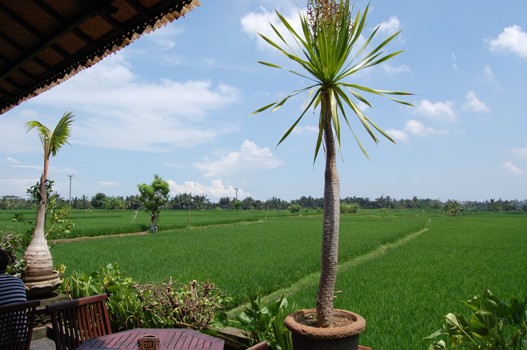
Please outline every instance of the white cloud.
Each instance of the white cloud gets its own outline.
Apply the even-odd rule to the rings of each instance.
[[[222,197],[233,197],[237,194],[240,199],[247,196],[250,194],[239,188],[237,189],[231,185],[225,186],[221,180],[216,179],[211,181],[210,185],[205,185],[197,182],[189,181],[179,184],[173,180],[167,180],[172,195],[187,193],[191,193],[197,195],[206,195],[208,199],[216,200]]]
[[[496,80],[495,79],[494,74],[490,66],[489,65],[485,65],[484,68],[484,76],[492,81]]]
[[[186,31],[184,25],[179,25],[177,26],[166,26],[154,31],[148,35],[146,37],[164,51],[169,50],[175,47],[177,42],[176,37],[183,35]]]
[[[432,102],[428,100],[421,100],[416,106],[412,112],[422,115],[434,120],[446,122],[450,122],[455,121],[456,115],[453,109],[453,102],[449,101],[443,102]]]
[[[523,58],[527,58],[527,33],[523,31],[521,27],[517,25],[511,25],[513,26],[506,27],[496,38],[488,40],[488,43],[491,51],[496,52],[509,52],[517,55]]]
[[[408,142],[408,135],[406,132],[399,130],[393,129],[389,129],[385,132],[397,142],[404,142],[404,143]]]
[[[500,86],[496,78],[492,69],[489,65],[485,65],[483,68],[483,73],[478,79],[487,84],[489,84],[498,90],[500,90]]]
[[[71,143],[83,144],[97,147],[137,151],[170,151],[174,148],[185,148],[208,142],[223,133],[231,132],[234,127],[224,122],[210,120],[208,116],[226,109],[240,100],[240,92],[234,87],[224,84],[215,84],[207,80],[189,80],[182,82],[167,79],[157,82],[146,82],[132,72],[122,57],[113,56],[80,73],[73,79],[60,85],[38,97],[38,104],[57,106],[75,106],[74,113],[83,118],[78,118],[72,127]]]
[[[302,135],[310,135],[317,134],[319,130],[317,126],[311,125],[300,125],[296,127],[295,127],[292,132],[293,134]]]
[[[218,160],[194,163],[195,167],[200,170],[205,171],[205,177],[211,177],[223,175],[234,174],[243,171],[252,171],[262,169],[271,169],[276,168],[282,165],[282,161],[276,159],[268,147],[261,148],[253,142],[249,140],[244,140],[239,151],[231,152],[222,156]]]
[[[469,91],[466,96],[467,101],[463,106],[464,110],[469,110],[478,113],[486,113],[490,112],[490,108],[483,102],[481,101],[473,91]]]
[[[12,165],[17,165],[21,163],[17,160],[11,157],[7,157],[5,163]]]
[[[527,147],[523,147],[519,148],[515,148],[509,151],[513,154],[519,157],[527,160]]]
[[[451,54],[452,62],[452,66],[453,70],[457,70],[458,68],[457,60],[457,56],[453,53]]]
[[[397,16],[391,16],[388,21],[382,22],[379,26],[378,34],[384,34],[388,36],[393,34],[401,29],[401,24]]]
[[[387,63],[386,63],[382,65],[382,66],[385,72],[388,74],[408,73],[412,71],[411,70],[409,66],[405,65],[393,66]]]
[[[424,137],[434,135],[444,135],[448,134],[448,131],[443,129],[437,129],[425,126],[423,122],[416,120],[408,120],[405,125],[404,130],[409,133],[418,136]]]
[[[508,161],[504,163],[503,162],[502,167],[511,173],[515,175],[523,175],[524,173],[524,171],[520,168],[513,164],[512,162]]]
[[[267,9],[261,6],[258,12],[251,12],[245,15],[241,20],[242,30],[248,34],[252,38],[257,39],[257,43],[259,48],[275,50],[272,46],[259,37],[258,33],[262,34],[278,44],[282,44],[282,42],[272,29],[270,24],[274,25],[284,37],[287,43],[294,43],[294,39],[289,35],[283,33],[289,33],[282,24],[275,12]],[[300,19],[299,14],[306,11],[296,7],[292,7],[281,11],[279,10],[280,13],[298,33],[301,33]]]

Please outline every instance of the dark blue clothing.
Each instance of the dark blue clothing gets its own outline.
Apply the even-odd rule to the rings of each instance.
[[[26,292],[25,286],[22,280],[18,277],[12,275],[4,274],[0,274],[0,306],[18,303],[27,301]]]

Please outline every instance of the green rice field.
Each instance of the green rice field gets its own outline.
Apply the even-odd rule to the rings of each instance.
[[[466,310],[460,301],[469,299],[488,288],[501,298],[507,300],[512,297],[524,298],[527,294],[527,214],[467,213],[461,216],[449,217],[437,212],[415,211],[361,211],[357,214],[349,214],[341,216],[340,262],[335,307],[356,311],[367,320],[367,329],[361,336],[361,343],[376,349],[427,349],[429,342],[421,339],[439,328],[446,312],[462,313]],[[255,293],[269,300],[285,295],[290,303],[302,308],[314,306],[318,279],[321,238],[321,213],[313,212],[292,215],[288,212],[230,211],[193,212],[188,228],[188,212],[161,212],[160,233],[108,236],[55,242],[52,251],[55,265],[65,264],[68,272],[76,271],[89,273],[109,263],[118,264],[123,274],[143,282],[164,281],[169,277],[186,282],[194,279],[213,282],[228,295],[234,297],[232,308],[241,306],[249,293]],[[97,233],[86,236],[104,235],[108,226],[121,225],[132,219],[133,212],[95,213],[92,219],[75,212],[72,218],[78,229]],[[164,231],[163,225],[175,225]],[[0,212],[0,225],[5,216]],[[141,220],[149,220],[144,212]],[[129,232],[142,231],[137,228]]]

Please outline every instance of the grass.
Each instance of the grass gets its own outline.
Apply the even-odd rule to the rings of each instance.
[[[265,295],[294,283],[304,276],[318,271],[320,255],[321,215],[310,216],[268,217],[252,222],[210,226],[168,231],[140,236],[112,237],[56,244],[52,249],[55,264],[65,264],[69,270],[89,273],[109,263],[117,263],[124,274],[142,282],[162,281],[170,276],[184,282],[194,279],[211,281],[235,298],[235,303],[241,303],[250,292]],[[387,242],[394,241],[424,225],[425,218],[420,216],[393,217],[344,216],[341,224],[342,232],[342,243],[339,250],[343,262]]]
[[[444,315],[449,312],[467,312],[460,301],[469,299],[489,288],[497,295],[507,300],[512,297],[526,298],[527,275],[524,270],[527,265],[527,216],[490,216],[443,217],[433,218],[429,230],[406,244],[388,251],[377,259],[369,261],[339,275],[338,289],[344,290],[336,302],[336,306],[357,311],[366,318],[368,325],[361,342],[375,349],[425,349],[429,343],[421,339],[440,328]],[[309,296],[292,295],[291,299],[301,304],[309,301]]]
[[[421,339],[440,327],[447,312],[464,313],[466,308],[459,301],[469,299],[489,288],[501,298],[507,300],[511,297],[524,298],[527,292],[527,253],[527,214],[466,213],[462,216],[448,217],[435,213],[415,211],[360,211],[358,215],[343,215],[341,221],[340,262],[337,286],[339,292],[334,306],[358,312],[367,319],[367,328],[360,342],[375,349],[426,349],[430,343]],[[212,281],[234,299],[233,307],[243,303],[248,293],[256,293],[271,299],[284,295],[297,307],[314,307],[318,280],[321,237],[321,216],[318,212],[300,216],[284,212],[276,216],[259,212],[244,213],[250,220],[242,221],[236,212],[200,212],[191,218],[197,227],[172,229],[149,235],[101,238],[57,244],[52,249],[55,264],[65,263],[69,271],[91,272],[108,263],[117,263],[124,274],[141,281],[162,281],[171,276],[185,283],[193,279]],[[179,211],[175,221],[184,221],[185,216]]]
[[[150,226],[150,215],[143,211],[119,210],[72,210],[68,219],[75,224],[71,232],[66,238],[92,237],[124,233],[148,231]],[[289,216],[294,215],[287,211],[270,210],[266,211],[190,211],[163,210],[160,214],[158,225],[160,230],[186,229],[188,226],[197,227],[242,222],[248,222],[257,221],[268,216],[275,217]],[[22,222],[16,222],[12,220],[15,214],[21,214],[26,220],[34,222],[37,210],[20,209],[22,210],[0,210],[0,229],[21,233],[27,231],[29,226]],[[316,214],[316,211],[304,211],[302,215],[309,215]],[[58,237],[48,237],[53,240]]]

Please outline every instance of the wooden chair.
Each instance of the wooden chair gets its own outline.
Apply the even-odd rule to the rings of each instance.
[[[107,294],[102,294],[47,305],[47,311],[51,318],[54,338],[57,350],[66,350],[75,349],[86,340],[112,333],[106,304]]]
[[[247,350],[267,350],[269,345],[266,341],[263,341],[259,343],[254,345],[253,346],[248,348]]]
[[[0,307],[0,349],[5,350],[29,350],[33,331],[36,309],[40,304],[40,299],[31,301],[1,306]]]

